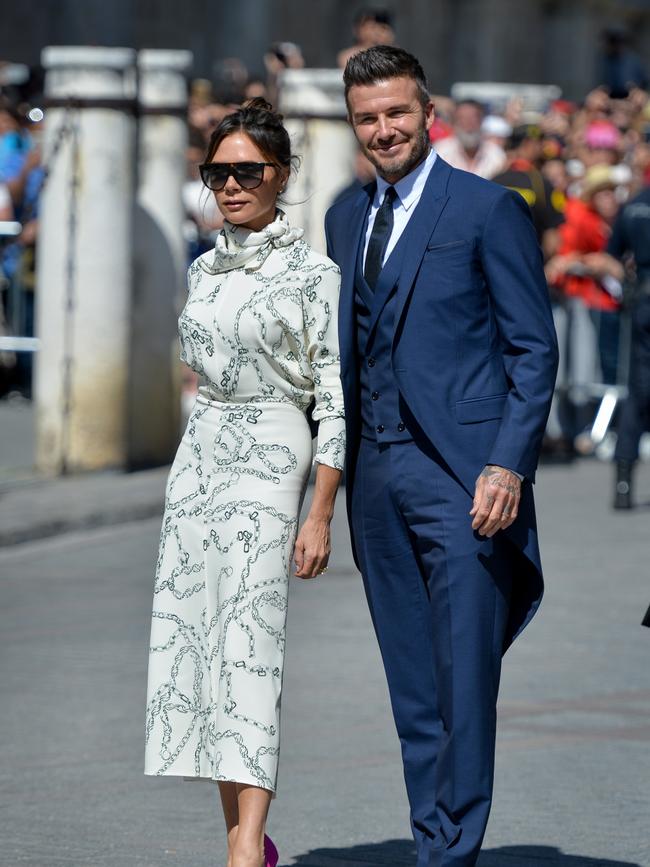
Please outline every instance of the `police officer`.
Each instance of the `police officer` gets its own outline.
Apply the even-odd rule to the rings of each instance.
[[[616,486],[613,506],[617,509],[632,509],[632,476],[634,464],[639,457],[639,442],[644,430],[650,429],[650,186],[647,186],[622,209],[614,225],[608,246],[608,253],[620,260],[632,259],[636,267],[635,288],[631,308],[632,329],[631,334],[631,349],[628,397],[623,405],[615,454],[616,468]]]

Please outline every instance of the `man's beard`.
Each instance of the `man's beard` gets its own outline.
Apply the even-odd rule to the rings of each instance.
[[[482,136],[480,131],[468,132],[460,130],[456,130],[456,136],[462,147],[468,152],[477,151],[481,144]]]
[[[411,172],[427,155],[430,148],[430,144],[427,129],[422,129],[420,138],[415,140],[413,148],[407,156],[400,162],[394,162],[389,164],[381,163],[376,159],[374,151],[370,149],[366,150],[366,155],[370,161],[375,167],[379,175],[386,180],[393,178],[401,179]]]

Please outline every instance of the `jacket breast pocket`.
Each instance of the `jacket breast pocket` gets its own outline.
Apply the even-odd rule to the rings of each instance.
[[[453,298],[459,298],[468,292],[472,296],[475,290],[477,265],[475,260],[473,244],[466,240],[459,240],[441,244],[437,244],[427,247],[422,260],[419,278],[421,282],[426,283],[430,281],[435,290],[435,297],[444,303]]]
[[[463,424],[475,423],[494,419],[498,419],[502,417],[508,394],[503,394],[479,398],[457,401],[455,405],[456,415],[458,423]]]
[[[461,239],[443,243],[432,243],[427,246],[426,251],[428,253],[439,253],[455,251],[461,252],[464,248],[468,253],[470,250],[470,242],[464,239]]]

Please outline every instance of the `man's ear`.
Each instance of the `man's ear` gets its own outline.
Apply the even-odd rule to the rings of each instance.
[[[433,124],[435,119],[435,110],[433,101],[429,100],[429,101],[424,108],[425,116],[425,121],[426,129],[429,130]]]

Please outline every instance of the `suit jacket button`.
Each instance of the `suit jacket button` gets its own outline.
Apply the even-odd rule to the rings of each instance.
[[[371,395],[372,400],[376,401],[377,400],[378,400],[380,395],[379,394],[377,391],[373,391]]]
[[[405,429],[405,425],[403,422],[399,422],[398,426],[397,424],[397,429],[399,432],[403,432]]]
[[[375,363],[375,359],[373,357],[369,357],[367,361],[369,367],[374,367],[376,362]]]
[[[376,426],[376,432],[381,434],[382,433],[383,433],[385,429],[383,425],[381,424],[380,424]]]

